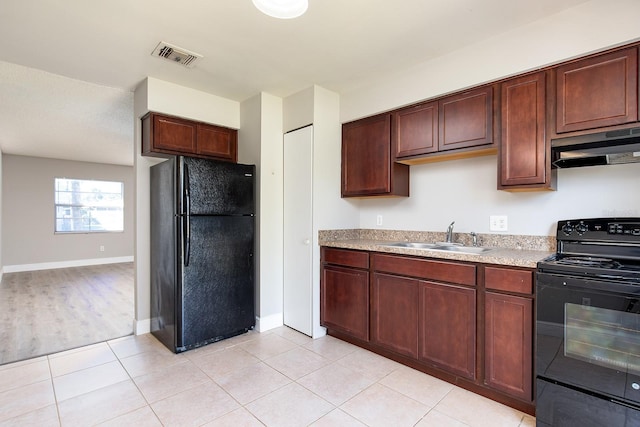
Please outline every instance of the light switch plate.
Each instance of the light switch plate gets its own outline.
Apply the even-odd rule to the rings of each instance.
[[[493,215],[491,216],[490,217],[490,231],[507,231],[508,229],[508,220],[506,215]]]
[[[383,225],[383,216],[381,215],[377,215],[376,221],[376,225],[380,226]]]

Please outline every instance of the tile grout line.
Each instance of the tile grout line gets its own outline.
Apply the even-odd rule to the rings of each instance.
[[[158,421],[162,424],[162,423],[149,402],[146,397],[139,388],[137,384],[129,372],[122,363],[121,359],[116,353],[111,345],[109,341],[107,341],[107,345],[116,358],[118,362],[127,375],[129,379],[145,402],[147,407],[150,409]],[[124,414],[120,414],[113,418],[103,421],[106,422],[112,420],[124,415],[129,414],[138,410],[145,406],[140,407],[132,410]]]
[[[62,421],[60,411],[59,404],[53,379],[53,373],[51,368],[51,364],[50,357],[47,355],[46,357],[50,380],[53,394],[57,417],[58,423],[61,427],[62,425]]]

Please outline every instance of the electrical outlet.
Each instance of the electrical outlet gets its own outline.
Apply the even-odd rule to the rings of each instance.
[[[99,252],[104,252],[105,250],[105,249],[104,245],[100,245],[99,250],[101,251]]]
[[[383,216],[381,215],[377,215],[376,222],[377,225],[379,226],[383,225]]]
[[[508,223],[507,216],[505,215],[494,215],[490,216],[490,231],[507,231],[508,229]]]

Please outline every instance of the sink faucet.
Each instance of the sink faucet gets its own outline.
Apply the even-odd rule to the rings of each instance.
[[[455,221],[453,221],[448,227],[446,233],[446,240],[444,240],[448,243],[453,243],[453,227],[455,223]]]
[[[470,233],[472,240],[472,245],[475,247],[479,246],[478,237],[477,233],[476,233],[472,231]]]

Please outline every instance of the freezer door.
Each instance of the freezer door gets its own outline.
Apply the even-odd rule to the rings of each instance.
[[[177,275],[177,231],[175,213],[177,208],[175,175],[176,161],[172,159],[151,167],[150,178],[150,289],[151,333],[174,352],[176,347],[176,319],[178,315],[176,303],[178,290]]]
[[[254,186],[255,166],[203,159],[186,157],[182,157],[181,166],[184,170],[181,176],[184,185],[189,185],[191,215],[249,215],[255,213],[254,204]]]
[[[178,346],[186,349],[236,335],[255,326],[254,301],[254,218],[250,216],[191,216],[191,252],[189,266],[182,266],[182,328]]]

